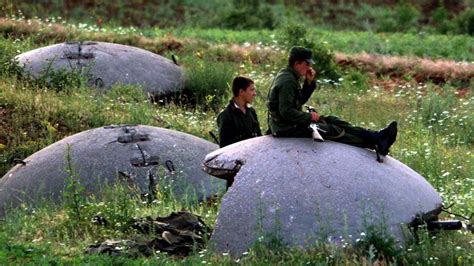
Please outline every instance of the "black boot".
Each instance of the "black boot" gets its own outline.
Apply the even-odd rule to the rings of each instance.
[[[376,140],[375,149],[378,154],[385,156],[389,153],[389,149],[395,141],[396,139],[398,129],[397,128],[397,123],[396,121],[392,121],[387,127],[381,130],[376,133]]]
[[[352,135],[359,137],[362,141],[363,142],[355,146],[357,146],[368,149],[375,150],[376,148],[377,141],[378,131],[374,131],[366,129],[361,129],[359,130],[354,132],[350,132],[352,133]]]

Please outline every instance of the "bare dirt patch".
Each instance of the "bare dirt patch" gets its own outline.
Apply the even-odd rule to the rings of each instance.
[[[7,141],[7,136],[14,130],[11,125],[12,125],[11,120],[12,112],[13,114],[12,110],[8,109],[5,107],[0,105],[0,144],[2,145],[6,145]]]

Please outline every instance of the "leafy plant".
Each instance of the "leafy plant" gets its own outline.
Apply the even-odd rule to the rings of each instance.
[[[433,25],[437,31],[438,32],[444,34],[451,32],[454,32],[455,26],[455,24],[452,19],[450,15],[450,13],[444,6],[440,6],[432,12],[431,16],[431,20],[434,25]]]
[[[20,76],[22,72],[22,69],[17,60],[13,59],[18,53],[18,48],[15,44],[8,40],[7,40],[0,36],[0,75],[11,76]]]
[[[369,89],[370,79],[368,75],[362,72],[355,69],[348,69],[347,73],[343,76],[343,82],[342,82],[344,86],[348,87],[348,90],[351,91],[358,93],[362,93],[368,90]]]
[[[84,215],[95,225],[106,226],[109,228],[116,230],[120,230],[129,227],[128,221],[135,215],[136,209],[140,207],[140,193],[133,189],[123,182],[119,181],[111,185],[107,185],[102,189],[100,197],[92,197],[85,204],[83,210]]]
[[[32,81],[42,87],[47,87],[56,90],[57,92],[64,91],[69,91],[74,88],[78,88],[83,87],[87,85],[87,74],[82,69],[78,70],[76,69],[72,70],[62,69],[53,69],[51,65],[48,65],[43,71],[38,78],[37,78]]]
[[[409,3],[405,2],[405,3],[398,4],[395,9],[396,19],[396,30],[399,31],[407,31],[412,28],[415,28],[418,24],[418,20],[420,16],[420,11],[413,5]]]
[[[231,8],[227,13],[223,15],[223,18],[221,23],[224,27],[234,29],[240,30],[245,29],[259,29],[263,28],[272,29],[276,26],[278,22],[272,10],[269,5],[265,4],[260,1],[254,0],[249,1],[241,0],[234,0],[233,6]]]
[[[233,68],[229,64],[216,62],[200,62],[197,64],[186,68],[186,79],[184,92],[179,96],[182,101],[207,108],[216,110],[222,107],[224,101],[228,99],[230,93],[230,89],[229,85],[235,73]]]
[[[73,166],[71,154],[71,146],[67,144],[67,148],[65,160],[66,163],[65,168],[67,174],[67,178],[65,180],[65,186],[63,194],[64,201],[64,205],[70,216],[75,220],[79,221],[83,218],[82,215],[82,210],[84,206],[84,201],[82,193],[83,193],[85,188],[82,186],[79,180],[79,177]]]
[[[313,59],[316,63],[312,66],[317,70],[318,79],[328,79],[332,83],[336,83],[341,76],[339,73],[339,69],[335,62],[335,55],[328,43],[314,41],[314,37],[312,38],[307,28],[301,24],[289,24],[281,30],[280,40],[288,49],[294,46],[303,46],[313,50]]]
[[[474,35],[474,8],[469,8],[460,13],[456,18],[455,21],[458,27],[458,32],[462,34]]]
[[[385,225],[384,226],[378,225],[372,225],[368,226],[366,232],[361,233],[361,237],[354,246],[357,252],[369,258],[369,261],[374,262],[374,260],[383,259],[381,258],[387,259],[390,261],[394,258],[398,257],[401,253],[401,250],[396,246],[396,242],[394,238],[390,236]]]

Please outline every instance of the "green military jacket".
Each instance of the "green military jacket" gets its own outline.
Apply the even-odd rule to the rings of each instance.
[[[268,97],[267,106],[269,113],[269,126],[272,132],[276,134],[279,132],[290,130],[299,124],[302,125],[309,125],[311,122],[311,117],[310,113],[302,111],[302,107],[308,100],[316,87],[316,82],[314,81],[310,84],[305,83],[301,88],[299,74],[290,66],[285,68],[280,70],[273,82]]]
[[[220,112],[217,118],[217,122],[219,130],[219,143],[220,147],[223,147],[239,141],[262,135],[260,128],[260,126],[255,109],[249,106],[246,107],[246,113],[244,114],[235,104],[232,99],[224,110]]]

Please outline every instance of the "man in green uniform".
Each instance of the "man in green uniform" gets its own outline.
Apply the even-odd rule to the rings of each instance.
[[[262,135],[256,112],[250,105],[256,95],[254,84],[252,80],[246,77],[239,76],[233,79],[232,86],[233,97],[232,99],[224,110],[219,113],[217,120],[219,131],[219,142],[220,148],[242,140]]]
[[[308,100],[313,92],[316,88],[316,84],[315,80],[316,74],[311,66],[314,62],[312,59],[312,50],[302,47],[296,46],[291,48],[288,60],[288,66],[279,72],[272,83],[268,98],[267,105],[269,113],[269,127],[274,137],[312,137],[312,131],[309,127],[311,123],[315,123],[321,129],[320,134],[324,138],[360,147],[372,149],[376,150],[377,154],[386,155],[388,154],[390,146],[395,142],[397,133],[397,124],[394,120],[385,128],[379,131],[374,131],[354,126],[347,122],[342,120],[335,116],[324,116],[320,115],[316,112],[306,112],[302,111],[302,107]],[[300,81],[304,76],[304,82],[302,87]],[[378,156],[378,161],[381,161]]]

